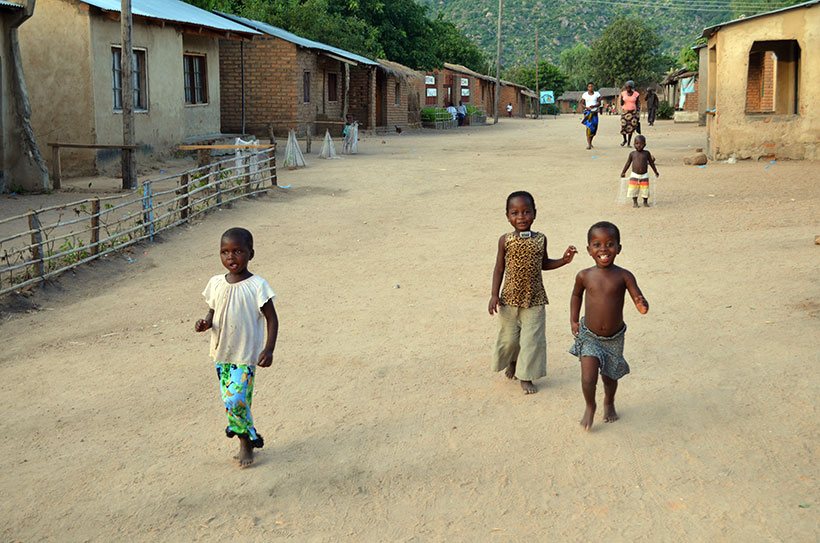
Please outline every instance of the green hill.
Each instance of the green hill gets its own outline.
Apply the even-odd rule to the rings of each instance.
[[[557,63],[560,52],[580,42],[590,44],[617,15],[637,15],[653,25],[663,40],[663,51],[675,57],[683,46],[690,45],[701,33],[704,28],[734,18],[726,0],[726,10],[712,11],[699,11],[675,9],[687,4],[686,0],[657,0],[652,7],[628,7],[630,2],[592,2],[560,0],[505,0],[504,9],[502,62],[507,67],[534,62],[534,34],[537,26],[539,33],[539,46],[541,58]],[[495,59],[495,43],[498,0],[418,0],[429,6],[433,14],[440,14],[452,21],[469,37],[478,43],[489,59]],[[711,4],[722,4],[716,0]]]

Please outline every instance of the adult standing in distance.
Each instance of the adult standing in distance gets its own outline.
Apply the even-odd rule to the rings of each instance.
[[[582,121],[586,128],[587,150],[592,149],[592,145],[593,139],[597,133],[599,117],[599,111],[601,104],[601,94],[594,89],[594,84],[590,81],[587,86],[587,91],[582,94],[581,98],[584,104],[584,111]]]
[[[640,110],[640,95],[634,88],[635,84],[631,79],[625,83],[625,90],[621,92],[619,101],[621,108],[621,132],[623,139],[621,146],[631,145],[632,135],[636,131],[640,134],[639,120]]]
[[[649,126],[653,126],[655,121],[656,116],[659,105],[659,98],[654,88],[647,89],[646,100],[648,118],[648,122]]]

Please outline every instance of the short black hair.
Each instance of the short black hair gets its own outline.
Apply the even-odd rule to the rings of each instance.
[[[227,239],[238,241],[246,246],[246,249],[253,250],[253,237],[250,231],[244,228],[236,227],[227,230],[223,233],[220,239],[222,240]]]
[[[592,85],[594,86],[594,82],[591,82],[591,81],[587,83],[587,86]]]
[[[644,135],[640,134],[635,137],[635,141],[637,141],[639,139],[645,142],[646,144],[646,138]]]
[[[520,197],[529,199],[534,211],[536,208],[533,196],[527,191],[514,191],[507,197],[505,211],[509,209],[510,202],[514,199]]]
[[[588,231],[587,237],[588,243],[591,241],[592,233],[595,229],[608,229],[613,234],[619,246],[621,242],[620,237],[620,232],[617,226],[611,222],[605,221],[599,221],[591,226]]]

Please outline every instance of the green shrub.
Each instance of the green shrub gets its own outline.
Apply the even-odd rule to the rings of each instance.
[[[434,122],[437,120],[446,120],[451,118],[450,113],[446,109],[434,107],[426,107],[421,110],[421,118],[422,122]]]
[[[545,107],[545,113],[548,115],[558,115],[560,111],[557,105],[553,104],[546,104]]]
[[[675,108],[669,104],[665,102],[660,102],[657,113],[657,118],[661,120],[669,120],[674,118]]]
[[[478,108],[470,104],[469,103],[466,107],[467,115],[484,115],[484,112]]]

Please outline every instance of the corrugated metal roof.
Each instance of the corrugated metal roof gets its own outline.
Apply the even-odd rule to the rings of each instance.
[[[702,37],[709,37],[715,33],[723,27],[770,15],[801,8],[806,8],[820,3],[820,0],[814,0],[778,9],[741,18],[718,24],[711,27],[708,27],[703,30]]]
[[[362,56],[319,42],[304,38],[280,28],[258,21],[245,18],[237,15],[220,12],[216,11],[219,15],[268,35],[279,38],[303,47],[328,52],[357,63],[376,66],[377,62]]]
[[[251,34],[258,34],[258,32],[202,9],[178,0],[132,0],[132,15],[156,19],[199,26],[213,29]],[[84,3],[106,11],[121,12],[121,0],[79,0]]]
[[[23,7],[21,4],[14,2],[7,1],[3,0],[0,0],[0,6],[15,8],[22,9]]]

